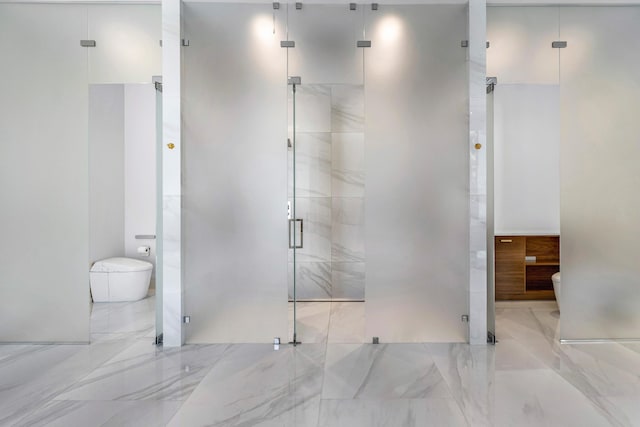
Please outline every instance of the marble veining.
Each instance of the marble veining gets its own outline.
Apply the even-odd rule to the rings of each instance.
[[[332,296],[334,299],[365,300],[365,272],[366,264],[363,262],[333,262],[331,273]]]
[[[296,347],[284,344],[277,350],[268,344],[190,345],[179,348],[156,347],[137,331],[135,316],[126,316],[127,312],[147,315],[151,300],[121,305],[127,320],[117,326],[122,332],[95,333],[91,345],[0,345],[0,425],[35,426],[156,426],[229,425],[254,426],[505,426],[640,426],[639,406],[640,344],[558,344],[558,308],[553,302],[498,303],[496,318],[498,341],[497,346],[471,346],[467,344],[368,344],[364,338],[365,303],[341,302],[299,303],[299,330],[304,344]],[[102,314],[99,307],[92,312],[98,323]]]
[[[332,261],[337,262],[363,262],[365,258],[364,235],[364,199],[360,198],[334,198],[333,197],[332,203]]]
[[[296,300],[331,299],[333,292],[331,263],[327,262],[296,262]],[[289,263],[289,274],[288,278],[289,288],[288,293],[290,301],[293,298],[293,263]]]
[[[433,361],[428,355],[421,344],[382,345],[356,344],[334,344],[327,349],[323,399],[349,399],[376,398],[380,399],[409,398],[413,399],[430,397],[451,398],[450,392]]]

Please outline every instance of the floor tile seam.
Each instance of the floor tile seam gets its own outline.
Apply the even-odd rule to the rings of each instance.
[[[410,398],[394,397],[386,398],[388,397],[381,397],[377,398],[373,397],[365,397],[343,398],[339,398],[331,397],[327,398],[321,397],[320,400],[323,401],[369,401],[373,402],[382,401],[447,401],[454,402],[457,400],[452,397],[440,397],[436,396],[434,397],[424,397],[418,398],[414,397]]]
[[[456,398],[449,380],[448,381],[447,376],[443,375],[442,371],[439,365],[436,360],[432,351],[427,343],[422,344],[425,348],[425,349],[430,356],[441,377],[442,377],[452,399],[456,404],[458,408],[461,412],[464,418],[467,425],[471,426],[472,424],[470,417],[469,417],[465,408],[463,405],[463,397]],[[449,344],[449,346],[455,345],[457,344]],[[461,388],[465,385],[461,383]]]
[[[322,398],[324,391],[326,374],[327,366],[327,358],[329,346],[329,338],[331,325],[331,321],[333,310],[333,306],[334,302],[332,301],[330,304],[329,318],[329,322],[327,332],[327,338],[324,344],[324,352],[322,368],[322,380],[319,395],[320,402],[318,408],[318,414],[316,422],[316,426],[320,425],[321,407]]]
[[[118,398],[114,399],[80,399],[76,398],[66,399],[59,399],[55,398],[48,401],[45,405],[58,402],[85,402],[89,403],[116,402],[128,403],[133,402],[138,402],[142,403],[151,402],[157,402],[161,403],[168,402],[176,403],[180,402],[184,403],[187,399],[160,399],[156,398],[148,399],[122,399]]]

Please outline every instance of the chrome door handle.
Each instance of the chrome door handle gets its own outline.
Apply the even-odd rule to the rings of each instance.
[[[289,224],[289,248],[302,249],[303,247],[303,219],[290,219],[288,220]],[[294,234],[295,232],[295,228],[296,228],[295,224],[296,222],[300,222],[300,238],[299,247],[296,243],[295,247],[292,241],[292,225],[293,223]]]

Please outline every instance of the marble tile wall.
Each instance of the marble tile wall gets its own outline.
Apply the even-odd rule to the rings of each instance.
[[[304,84],[296,88],[296,196],[295,203],[296,217],[304,220],[304,248],[296,250],[296,298],[301,299],[327,299],[364,300],[365,266],[364,229],[364,166],[365,152],[364,129],[364,89],[362,85],[348,85]],[[293,198],[293,153],[289,151],[289,199]],[[293,251],[289,253],[289,296],[292,297],[293,275]],[[294,108],[290,98],[290,111]]]

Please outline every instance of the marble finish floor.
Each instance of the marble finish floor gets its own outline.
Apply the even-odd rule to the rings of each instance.
[[[94,306],[92,314],[92,345],[0,345],[0,426],[39,426],[368,426],[640,426],[640,344],[603,344],[559,345],[558,340],[558,311],[554,303],[497,304],[497,345],[488,347],[459,344],[366,344],[359,341],[365,335],[362,304],[349,307],[349,303],[299,306],[303,344],[296,347],[284,345],[277,351],[269,344],[189,345],[179,349],[162,349],[153,345],[153,297],[138,302]]]

